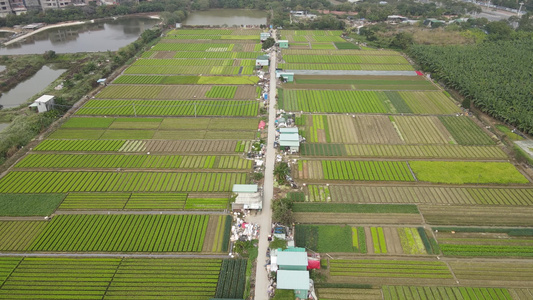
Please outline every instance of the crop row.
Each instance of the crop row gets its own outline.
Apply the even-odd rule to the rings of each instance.
[[[198,51],[215,52],[219,52],[232,51],[234,44],[229,44],[207,43],[204,44],[200,43],[196,44],[180,43],[160,43],[151,48],[152,51]]]
[[[476,300],[491,300],[496,299],[509,300],[513,299],[507,289],[499,288],[484,288],[462,287],[431,287],[409,286],[382,286],[383,300],[408,299],[430,300],[437,299],[462,300],[478,299]]]
[[[239,299],[243,298],[244,291],[246,280],[246,271],[247,259],[225,259],[222,263],[218,282],[215,297],[218,298],[226,298]]]
[[[123,72],[126,74],[168,74],[170,75],[174,74],[195,75],[200,74],[223,75],[252,75],[254,70],[253,66],[130,66]]]
[[[322,202],[326,201],[337,202],[385,203],[412,203],[445,205],[454,204],[485,205],[528,206],[533,205],[533,189],[529,188],[475,188],[425,187],[392,187],[388,186],[384,187],[360,186],[339,186],[331,185],[328,187],[322,186],[308,185],[308,201],[315,202]]]
[[[372,55],[374,56],[366,55],[361,56],[353,55],[287,55],[283,55],[283,59],[288,63],[307,63],[305,64],[313,63],[336,64],[410,64],[403,56],[382,56]]]
[[[257,90],[256,87],[243,85],[238,86],[218,85],[211,86],[205,85],[128,85],[111,85],[98,94],[96,98],[107,99],[147,99],[184,100],[216,98],[221,99],[230,99],[235,98],[240,100],[255,99]],[[238,93],[239,97],[235,97],[235,93]]]
[[[452,275],[446,264],[442,262],[430,261],[417,261],[395,260],[378,260],[356,259],[352,260],[338,259],[329,261],[330,267],[330,276],[364,277],[407,278],[411,279],[416,278],[447,279],[453,279]]]
[[[14,166],[17,168],[73,168],[77,169],[92,168],[132,168],[137,169],[141,168],[154,169],[174,169],[178,168],[191,169],[247,169],[251,168],[251,161],[235,156],[190,156],[168,155],[124,155],[70,154],[30,154]]]
[[[228,197],[217,197],[207,198],[194,196],[188,197],[187,193],[69,193],[65,198],[59,207],[60,210],[92,210],[90,209],[105,210],[109,209],[116,210],[137,210],[141,209],[148,210],[223,210],[227,208],[228,201]]]
[[[336,64],[314,63],[316,64],[308,63],[280,63],[277,67],[287,70],[364,70],[387,71],[414,71],[412,65],[408,64],[340,64]]]
[[[110,172],[20,172],[14,171],[0,179],[0,192],[5,193],[54,193],[77,192],[224,192],[231,191],[233,184],[245,183],[246,173],[186,173],[128,172],[124,173]]]
[[[256,41],[257,37],[254,35],[169,35],[164,38],[165,39],[190,40],[249,40]]]
[[[29,245],[42,231],[46,227],[47,223],[46,222],[38,221],[21,222],[13,221],[0,221],[0,251],[21,251],[26,249]],[[2,263],[0,260],[0,265]]]
[[[210,60],[204,59],[144,59],[140,58],[131,65],[140,66],[233,66],[234,60],[230,59],[221,60],[219,59],[208,59]]]
[[[356,145],[334,144],[315,144],[309,143],[301,145],[300,149],[302,156],[343,156],[366,157],[410,158],[429,158],[452,159],[504,159],[508,156],[498,147],[494,146],[465,146],[443,145]]]
[[[335,252],[355,252],[364,253],[365,251],[353,245],[353,235],[351,226],[339,225],[308,225],[298,224],[295,228],[295,245],[299,247],[304,247],[308,249],[322,253]]]
[[[282,49],[282,53],[285,57],[285,55],[341,55],[369,56],[402,56],[402,53],[392,50],[367,50],[363,51],[359,50],[314,50],[290,49]]]
[[[400,227],[402,228],[397,228],[397,230],[401,243],[404,254],[426,254],[426,248],[423,242],[420,234],[418,228],[406,227]]]
[[[97,258],[54,258],[29,257],[25,258],[7,258],[1,260],[15,263],[14,270],[9,276],[0,289],[0,298],[11,299],[134,299],[161,297],[166,297],[174,299],[206,299],[214,297],[221,263],[220,259],[177,259]]]
[[[284,35],[305,36],[340,36],[343,32],[340,30],[283,30],[279,32],[282,36]]]
[[[390,161],[312,161],[300,160],[298,163],[298,171],[296,175],[300,178],[305,179],[349,180],[393,181],[415,181],[406,162]]]
[[[65,122],[61,127],[61,129],[67,128],[72,129],[99,128],[106,129],[106,128],[115,129],[149,129],[172,130],[206,130],[210,131],[233,130],[256,130],[259,121],[255,118],[240,119],[224,118],[117,118],[85,117],[72,117]]]
[[[94,252],[198,252],[202,251],[209,216],[205,215],[60,215],[54,217],[44,230],[27,249],[31,251]]]
[[[189,58],[223,59],[246,59],[255,60],[258,56],[262,54],[262,52],[199,52],[179,51],[174,54],[174,58],[186,58],[191,59]]]
[[[206,92],[205,97],[207,98],[228,99],[233,99],[237,90],[237,86],[213,86],[210,90]]]
[[[469,245],[457,244],[440,243],[439,245],[444,255],[455,256],[464,256],[469,257],[473,256],[490,257],[533,257],[533,247],[530,245],[526,246],[502,245],[493,245],[473,244]]]
[[[385,236],[382,227],[370,227],[371,235],[373,244],[374,252],[374,253],[378,254],[383,253],[387,253],[387,250]]]
[[[173,76],[151,75],[122,75],[113,82],[115,84],[193,84],[191,85],[200,84],[210,85],[214,84],[251,85],[258,83],[258,77],[251,77],[241,76],[237,77],[221,76]]]
[[[439,116],[439,119],[451,134],[456,142],[462,145],[487,145],[494,144],[494,141],[478,126],[470,119],[465,117]]]
[[[127,141],[121,140],[45,140],[38,145],[34,150],[39,151],[118,151]]]
[[[257,116],[259,105],[258,101],[252,100],[248,101],[232,100],[228,101],[208,100],[195,101],[187,100],[90,100],[81,108],[76,113],[77,115],[134,116],[234,116],[253,117]]]

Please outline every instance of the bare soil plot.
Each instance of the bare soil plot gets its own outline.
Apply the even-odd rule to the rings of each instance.
[[[386,225],[405,224],[414,225],[418,225],[423,223],[421,216],[418,214],[408,214],[386,213],[379,214],[361,213],[327,213],[295,212],[294,215],[296,222],[300,223],[315,224],[338,224],[359,225],[363,224]]]
[[[175,51],[156,51],[154,55],[153,56],[154,59],[172,59],[176,53]]]
[[[448,263],[457,278],[462,285],[475,286],[491,286],[520,287],[530,287],[533,280],[533,262],[527,261],[511,261],[501,262],[497,260],[476,261],[460,260],[456,260]]]
[[[166,153],[170,152],[183,153],[234,153],[238,142],[234,140],[211,140],[207,141],[203,140],[190,140],[168,141],[159,141],[152,140],[146,141],[142,151],[148,151],[153,153],[157,153],[161,152]]]
[[[533,226],[533,207],[498,207],[497,209],[489,206],[457,206],[451,205],[447,206],[435,205],[419,205],[419,209],[427,223],[434,225],[447,225],[470,226]]]
[[[372,116],[358,115],[354,118],[354,123],[357,135],[360,139],[355,143],[372,144],[398,144],[403,142],[392,124],[387,116]]]

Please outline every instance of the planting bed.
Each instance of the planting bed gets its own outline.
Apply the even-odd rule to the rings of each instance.
[[[235,100],[231,101],[209,100],[201,100],[197,101],[185,100],[90,100],[76,112],[76,115],[125,116],[224,116],[253,117],[257,116],[259,104],[257,101],[241,101]]]
[[[369,203],[411,203],[445,205],[455,204],[462,205],[471,205],[528,206],[533,205],[533,189],[529,188],[468,188],[446,187],[426,187],[378,186],[362,186],[332,185],[328,186],[308,185],[306,201],[317,202],[346,202]]]
[[[221,265],[221,259],[163,259],[101,258],[49,258],[33,257],[31,258],[7,258],[2,260],[15,264],[13,273],[8,274],[7,279],[0,288],[0,297],[8,299],[25,299],[29,298],[42,299],[144,299],[158,297],[166,297],[174,299],[206,299],[214,297]]]
[[[245,183],[246,173],[173,173],[151,172],[88,172],[84,171],[78,172],[28,172],[14,171],[0,179],[0,193],[47,193],[70,192],[226,192],[231,191],[233,184]]]
[[[97,94],[96,98],[105,99],[150,99],[173,100],[205,99],[215,98],[218,99],[233,99],[242,100],[255,99],[257,95],[256,87],[250,86],[218,86],[190,85],[164,86],[166,85],[110,85],[101,92]]]
[[[435,91],[415,92],[411,91],[397,92],[361,91],[315,90],[294,90],[290,89],[283,92],[283,96],[280,106],[284,109],[288,111],[321,112],[330,113],[402,113],[402,107],[406,105],[413,110],[423,110],[425,114],[449,114],[461,112],[448,97],[442,91]],[[392,93],[398,93],[402,102],[391,100],[396,95]]]
[[[498,288],[482,288],[460,287],[431,287],[409,286],[382,286],[383,300],[408,299],[430,300],[435,299],[464,300],[474,299],[481,300],[504,299],[510,300],[514,299],[508,289]]]
[[[164,155],[126,155],[118,154],[114,155],[84,154],[30,154],[14,166],[17,168],[38,168],[61,169],[105,169],[109,168],[156,169],[250,169],[252,165],[252,161],[241,158],[237,156],[202,156],[198,155],[192,156]]]
[[[408,166],[406,162],[382,161],[314,161],[300,160],[298,163],[298,170],[293,173],[295,178],[304,179],[319,180],[323,179],[330,180],[354,180],[377,181],[414,181]]]

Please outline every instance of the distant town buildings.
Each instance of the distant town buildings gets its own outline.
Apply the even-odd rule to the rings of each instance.
[[[5,17],[11,14],[19,15],[25,13],[29,10],[44,10],[62,8],[66,7],[70,5],[78,6],[82,6],[86,5],[91,1],[97,1],[95,0],[0,0],[0,17]],[[114,0],[112,3],[105,3],[108,4],[115,4]]]

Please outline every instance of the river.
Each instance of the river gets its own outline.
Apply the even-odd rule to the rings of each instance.
[[[189,26],[199,26],[204,25],[219,26],[226,25],[230,26],[237,25],[259,25],[267,23],[267,12],[263,11],[255,10],[231,9],[218,9],[220,10],[197,11],[191,12],[183,24]]]
[[[93,23],[50,29],[33,35],[26,38],[24,42],[15,43],[4,48],[0,48],[0,55],[41,54],[48,50],[52,50],[58,53],[92,52],[115,51],[131,43],[137,39],[143,31],[152,27],[160,21],[158,20],[145,17],[126,17],[115,20],[97,21]]]

